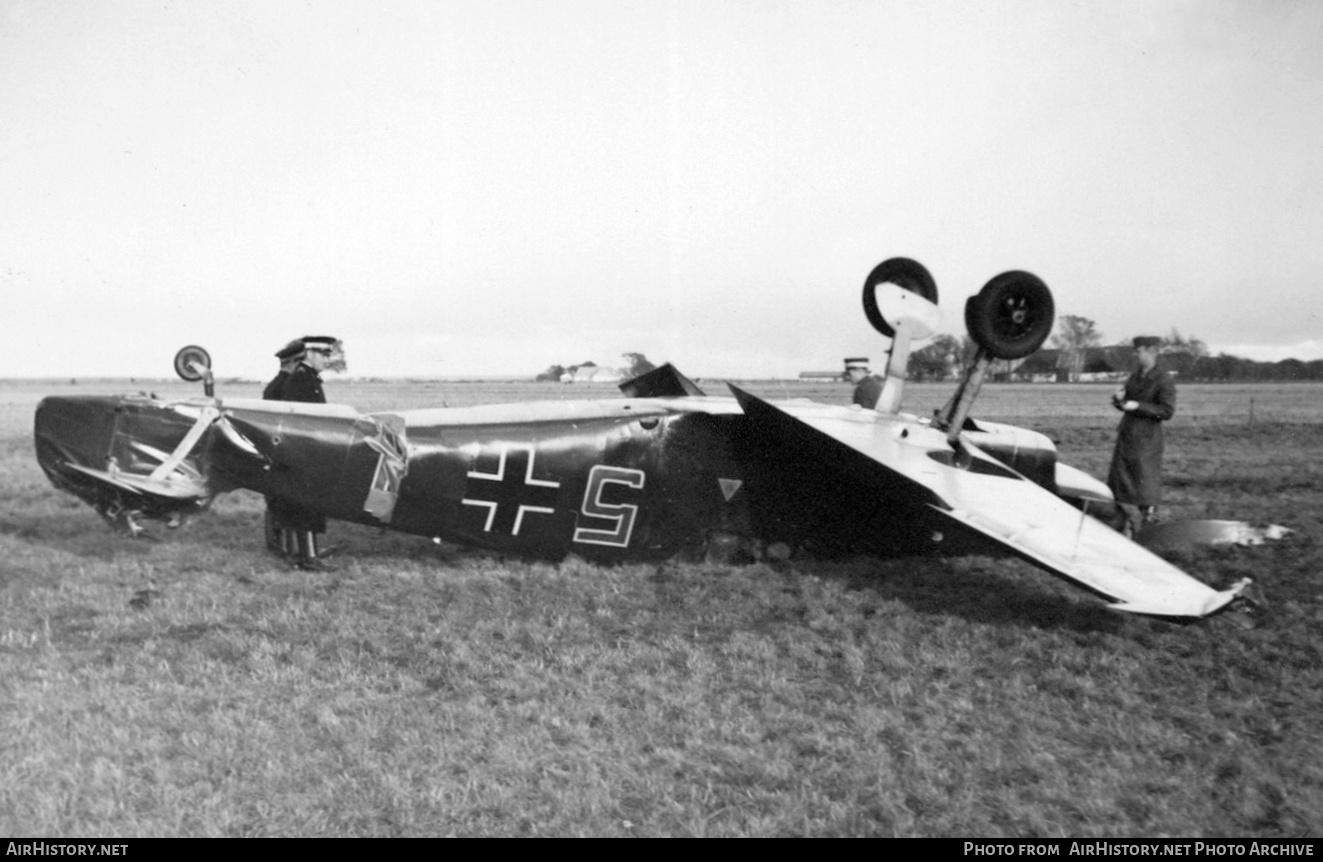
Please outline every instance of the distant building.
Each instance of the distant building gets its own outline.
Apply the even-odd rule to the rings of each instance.
[[[619,369],[600,366],[590,363],[573,367],[567,370],[561,377],[561,383],[618,383],[625,379],[624,373]]]

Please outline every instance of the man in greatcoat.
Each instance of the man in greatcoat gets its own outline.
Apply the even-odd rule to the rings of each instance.
[[[1157,521],[1156,510],[1161,501],[1161,472],[1164,444],[1162,423],[1174,416],[1176,404],[1176,388],[1172,375],[1158,367],[1160,339],[1153,336],[1143,336],[1133,339],[1137,368],[1112,397],[1112,404],[1122,414],[1107,483],[1118,504],[1118,524],[1125,533],[1133,534],[1138,519],[1140,526]]]
[[[869,361],[867,357],[850,357],[845,359],[845,371],[847,379],[855,386],[852,403],[868,409],[874,409],[879,401],[883,388],[883,381],[878,376],[870,374]]]
[[[275,554],[283,556],[293,552],[293,534],[286,530],[281,517],[283,502],[277,498],[266,496],[267,509],[264,521],[267,548]],[[297,339],[289,343],[274,354],[280,363],[279,371],[263,390],[263,400],[281,400],[284,385],[290,374],[304,358],[305,350],[303,342]]]
[[[327,403],[320,374],[327,369],[340,346],[338,340],[328,336],[306,336],[300,340],[305,353],[284,381],[276,400],[310,403]],[[279,503],[279,515],[284,527],[294,537],[292,542],[286,541],[286,547],[292,546],[296,565],[307,570],[333,569],[319,557],[318,536],[326,531],[326,519],[321,513],[282,499]]]
[[[280,363],[278,373],[264,388],[262,396],[263,400],[281,400],[284,383],[294,369],[304,357],[305,349],[302,341],[297,339],[290,342],[274,354]]]

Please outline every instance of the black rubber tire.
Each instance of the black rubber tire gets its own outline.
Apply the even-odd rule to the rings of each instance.
[[[1026,357],[1038,350],[1050,334],[1055,324],[1055,308],[1051,291],[1042,280],[1030,273],[1022,271],[1008,271],[996,276],[987,283],[978,294],[968,300],[965,309],[965,323],[971,338],[994,359],[1011,360]]]
[[[884,319],[877,306],[875,291],[878,285],[890,282],[919,295],[936,305],[938,298],[938,290],[934,279],[923,265],[912,259],[897,257],[882,262],[871,271],[865,282],[863,293],[863,304],[866,317],[875,330],[887,337],[894,337],[895,331]]]
[[[199,346],[191,345],[180,349],[174,359],[174,368],[179,377],[188,382],[196,382],[202,379],[203,375],[193,369],[191,363],[196,362],[208,368],[211,368],[211,358],[206,350]]]

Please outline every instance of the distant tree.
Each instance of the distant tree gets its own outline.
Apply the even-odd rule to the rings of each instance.
[[[535,379],[536,382],[558,382],[565,371],[564,367],[558,364],[554,364],[549,366],[547,370],[537,375]]]
[[[657,367],[645,357],[642,353],[632,352],[627,352],[622,354],[622,358],[626,361],[626,366],[622,369],[624,376],[628,379],[632,379],[655,369]]]
[[[1132,350],[1129,344],[1123,344],[1091,349],[1087,351],[1082,373],[1107,374],[1125,373],[1130,369],[1132,362]]]
[[[1200,356],[1190,364],[1187,376],[1192,379],[1222,382],[1230,381],[1313,380],[1323,380],[1323,360],[1304,361],[1294,358],[1277,361],[1257,361],[1223,353],[1216,356]],[[1164,356],[1164,362],[1169,362],[1173,357],[1185,357],[1185,353]]]
[[[1161,339],[1161,352],[1166,353],[1189,353],[1195,360],[1208,355],[1208,349],[1206,343],[1195,337],[1184,338],[1177,329],[1173,328],[1168,335]]]
[[[1184,338],[1177,329],[1173,328],[1168,335],[1162,337],[1160,349],[1166,369],[1186,378],[1197,376],[1197,369],[1200,360],[1208,355],[1207,345],[1200,339],[1194,337]]]
[[[960,339],[951,334],[939,334],[927,345],[910,353],[908,375],[917,380],[930,380],[939,381],[948,379],[960,368],[963,346]]]
[[[1058,330],[1052,337],[1052,345],[1063,352],[1069,379],[1073,382],[1078,381],[1083,368],[1088,349],[1102,344],[1102,336],[1093,320],[1081,316],[1071,315],[1060,315],[1058,319]]]
[[[1304,361],[1293,358],[1289,358],[1273,363],[1273,379],[1294,380],[1307,380],[1307,366]]]
[[[1193,366],[1191,376],[1201,379],[1220,381],[1243,379],[1248,376],[1248,365],[1252,363],[1248,360],[1222,353],[1214,357],[1201,357]]]

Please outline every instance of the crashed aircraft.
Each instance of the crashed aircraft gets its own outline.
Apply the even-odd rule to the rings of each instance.
[[[240,488],[289,500],[334,518],[512,554],[554,560],[572,554],[603,563],[701,556],[730,543],[815,555],[1013,554],[1096,595],[1115,610],[1186,621],[1216,614],[1239,599],[1249,580],[1218,590],[1189,575],[1088,514],[1111,507],[1111,494],[1101,482],[1059,461],[1053,443],[1039,432],[970,418],[975,397],[991,361],[1024,357],[1039,348],[1055,324],[1052,296],[1045,284],[1028,272],[1003,272],[966,303],[965,323],[980,351],[949,405],[930,419],[900,411],[910,344],[932,334],[938,322],[937,287],[924,266],[902,257],[877,265],[864,284],[864,311],[871,324],[893,342],[877,409],[761,399],[731,384],[729,396],[708,395],[669,365],[622,384],[622,399],[544,402],[362,414],[347,406],[216,398],[206,352],[190,346],[176,357],[176,369],[185,379],[205,381],[205,395],[173,401],[146,395],[47,397],[36,410],[35,433],[38,460],[52,484],[87,501],[112,525],[135,535],[150,518],[173,524],[205,510],[217,495]]]

